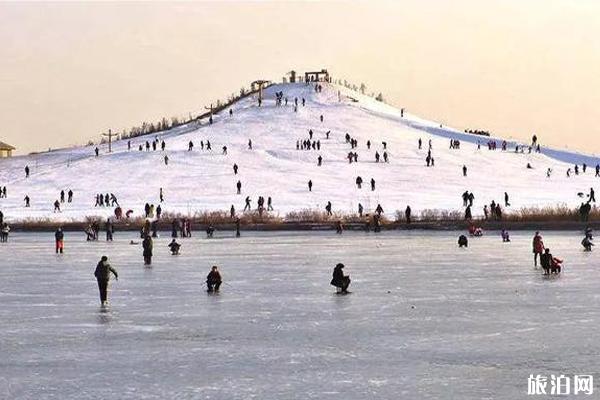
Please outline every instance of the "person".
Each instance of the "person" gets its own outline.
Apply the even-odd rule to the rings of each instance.
[[[241,232],[240,227],[241,221],[239,217],[237,217],[235,222],[236,232],[236,237],[240,238],[239,237],[241,236]]]
[[[114,227],[112,222],[109,217],[105,223],[106,237],[106,241],[113,241]]]
[[[147,265],[151,265],[152,253],[153,247],[153,243],[152,239],[150,235],[146,234],[142,243],[143,250],[144,264]]]
[[[558,274],[561,273],[563,260],[553,257],[551,259],[551,265],[550,272],[554,274]]]
[[[338,293],[348,293],[347,288],[351,282],[350,277],[343,274],[343,268],[345,267],[343,263],[338,263],[335,267],[333,271],[333,276],[330,284],[338,289]]]
[[[70,203],[72,202],[73,198],[73,191],[70,189],[68,192],[68,198],[67,202]]]
[[[214,234],[215,228],[211,225],[210,225],[206,228],[206,232],[207,238],[212,238]]]
[[[172,255],[179,255],[179,252],[181,245],[175,241],[177,240],[173,238],[171,242],[168,246],[170,249]]]
[[[462,169],[463,173],[463,176],[466,177],[467,175],[467,169],[466,165],[463,165]]]
[[[543,273],[544,275],[548,275],[550,274],[550,270],[552,263],[552,258],[553,258],[549,248],[546,248],[543,254],[540,254],[540,263],[542,268],[544,272]]]
[[[118,274],[116,270],[108,263],[108,259],[106,256],[102,256],[101,260],[97,264],[94,274],[97,280],[100,294],[100,299],[102,307],[107,305],[107,293],[108,285],[111,273],[114,275],[116,280],[118,280]]]
[[[596,202],[595,197],[595,193],[593,188],[590,188],[589,198],[588,202],[594,202],[594,203]]]
[[[584,248],[585,251],[590,251],[592,250],[592,246],[594,246],[594,245],[589,236],[587,234],[582,241],[581,243]]]
[[[55,235],[55,248],[56,254],[63,254],[64,244],[64,235],[63,231],[61,227],[60,227],[56,230]]]
[[[241,188],[242,186],[241,181],[238,180],[236,184],[237,190],[237,194],[241,194]]]
[[[24,199],[25,203],[25,207],[30,207],[30,198],[27,194]]]
[[[468,240],[466,236],[464,235],[460,235],[458,239],[458,242],[459,248],[466,247],[468,247]]]
[[[539,233],[537,230],[534,236],[532,246],[533,246],[534,260],[534,266],[537,267],[537,258],[539,254],[540,258],[544,250],[544,245],[542,240],[542,236]]]
[[[222,280],[220,273],[217,266],[212,266],[211,270],[207,276],[206,282],[207,286],[207,292],[211,293],[214,292],[216,293],[220,291],[219,290]]]
[[[341,221],[339,220],[338,220],[335,225],[336,229],[336,233],[338,234],[342,234],[343,232],[343,226]]]
[[[0,242],[6,243],[8,240],[9,233],[10,231],[10,225],[9,227],[8,223],[4,222],[0,231]]]
[[[54,211],[52,212],[56,213],[57,211],[60,212],[61,212],[60,208],[60,204],[58,200],[57,199],[54,203]]]
[[[26,166],[25,169],[26,178],[28,178],[30,174],[30,171],[29,166]]]
[[[405,215],[406,223],[409,224],[411,223],[411,208],[408,204],[405,210]]]
[[[509,197],[508,193],[506,191],[504,194],[505,207],[509,207],[510,206]]]
[[[310,193],[312,190],[313,183],[312,180],[309,180],[308,183],[308,187]]]
[[[509,232],[504,229],[502,229],[501,234],[503,242],[510,242]]]
[[[469,205],[468,205],[465,210],[465,220],[471,220],[472,218],[471,206]]]
[[[332,205],[330,201],[329,200],[325,208],[327,216],[331,216],[333,215],[332,212]]]
[[[376,182],[375,181],[372,177],[370,182],[371,186],[371,190],[374,191],[375,191]]]

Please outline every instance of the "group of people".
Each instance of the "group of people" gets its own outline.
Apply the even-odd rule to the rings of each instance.
[[[107,194],[98,193],[95,197],[95,207],[107,207],[118,206],[119,204],[116,196],[112,193],[105,193]],[[70,198],[72,201],[72,192],[70,192]]]

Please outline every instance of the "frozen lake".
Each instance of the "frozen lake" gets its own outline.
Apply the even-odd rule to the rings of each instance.
[[[544,241],[556,256],[566,259],[563,276],[547,280],[532,266],[531,232],[512,233],[512,242],[504,245],[497,233],[471,241],[468,250],[456,248],[457,232],[385,232],[377,235],[347,232],[341,237],[332,232],[306,233],[246,233],[239,239],[228,237],[181,239],[182,255],[170,256],[166,238],[155,241],[153,268],[144,268],[141,247],[128,244],[135,233],[116,233],[114,243],[87,243],[80,233],[66,233],[66,255],[54,256],[53,234],[12,234],[9,244],[0,244],[0,398],[15,399],[314,399],[525,399],[529,374],[593,374],[600,380],[599,303],[600,273],[597,252],[583,253],[579,233],[543,232]],[[93,270],[104,253],[121,276],[111,284],[109,311],[101,311]],[[352,280],[350,296],[338,296],[329,284],[335,263],[343,261]],[[225,282],[219,295],[207,295],[203,282],[212,264],[219,265]]]

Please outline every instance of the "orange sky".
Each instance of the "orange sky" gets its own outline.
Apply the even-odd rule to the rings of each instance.
[[[460,128],[472,127],[526,140],[536,131],[542,142],[600,154],[600,126],[596,107],[600,102],[600,2],[589,0],[566,1],[538,0],[517,1],[417,0],[413,1],[154,3],[0,3],[0,139],[18,147],[19,154],[98,139],[106,129],[121,130],[145,121],[196,112],[218,98],[224,98],[256,78],[279,79],[288,71],[327,67],[335,77],[366,83],[369,89],[382,93],[393,103],[422,116]]]

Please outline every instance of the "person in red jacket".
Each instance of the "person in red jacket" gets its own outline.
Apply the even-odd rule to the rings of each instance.
[[[545,248],[542,240],[542,236],[540,235],[538,230],[538,232],[536,232],[533,238],[533,244],[532,242],[533,247],[534,259],[534,266],[537,267],[537,260],[539,254],[540,258],[542,253],[543,253],[544,249]]]

